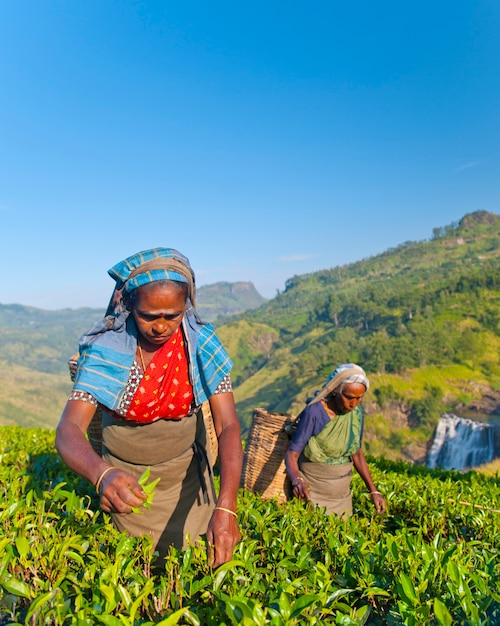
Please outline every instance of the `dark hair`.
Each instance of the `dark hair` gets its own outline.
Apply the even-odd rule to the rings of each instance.
[[[162,279],[164,280],[155,281],[148,283],[137,288],[130,292],[126,292],[123,297],[123,303],[127,309],[127,310],[132,311],[135,307],[140,294],[153,289],[158,286],[171,286],[178,290],[178,292],[182,293],[184,300],[187,300],[188,294],[188,284],[186,283],[169,279]]]

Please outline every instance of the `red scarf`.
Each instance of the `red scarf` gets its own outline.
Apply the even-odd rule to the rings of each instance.
[[[128,420],[144,423],[148,423],[160,419],[178,419],[187,415],[189,411],[193,397],[193,392],[189,377],[188,361],[184,338],[179,327],[163,346],[156,353],[146,369],[132,400],[126,418]]]

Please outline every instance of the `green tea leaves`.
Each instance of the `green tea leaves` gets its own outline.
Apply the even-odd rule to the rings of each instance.
[[[91,485],[62,466],[54,448],[54,432],[0,427],[0,564],[0,619],[13,624],[68,624],[121,626],[228,625],[271,626],[392,624],[450,626],[455,623],[485,626],[500,622],[499,570],[500,518],[496,512],[500,489],[498,477],[437,471],[376,458],[370,461],[375,482],[390,498],[390,514],[376,517],[359,476],[353,479],[354,516],[345,521],[293,500],[282,505],[241,489],[238,504],[241,539],[231,561],[214,570],[208,565],[205,539],[182,550],[173,548],[161,563],[155,563],[151,537],[131,537],[114,529],[109,515],[99,510],[99,500]],[[147,470],[139,479],[151,504],[156,484]],[[460,501],[477,503],[481,508],[460,505]]]
[[[132,512],[137,514],[141,514],[144,512],[140,509],[143,507],[146,509],[150,510],[155,493],[154,490],[160,479],[160,477],[148,483],[150,476],[151,470],[148,466],[138,480],[144,492],[146,493],[147,497],[141,507],[132,507]]]

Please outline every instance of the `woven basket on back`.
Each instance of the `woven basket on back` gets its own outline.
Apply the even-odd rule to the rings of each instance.
[[[203,443],[206,448],[208,458],[211,466],[215,465],[218,455],[218,441],[211,412],[209,401],[205,401],[201,407],[202,418],[205,429],[206,439]],[[93,449],[98,455],[102,456],[102,409],[99,405],[87,430],[87,437]],[[68,362],[70,372],[71,380],[74,380],[77,365],[78,355],[77,353]]]
[[[294,422],[295,416],[289,414],[274,412],[269,412],[261,408],[256,408],[253,413],[252,422],[247,439],[244,457],[241,484],[242,488],[261,494],[263,499],[277,498],[279,502],[283,502],[292,497],[292,487],[285,468],[284,457],[289,445],[290,439],[284,428]]]
[[[209,401],[205,401],[201,407],[203,423],[205,428],[206,437],[206,441],[203,442],[205,446],[209,462],[212,467],[215,465],[218,455],[218,441],[212,416]]]

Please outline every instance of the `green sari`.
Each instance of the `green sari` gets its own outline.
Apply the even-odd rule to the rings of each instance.
[[[323,429],[319,434],[310,438],[303,451],[305,457],[310,461],[316,463],[321,463],[329,465],[338,465],[350,462],[352,455],[361,447],[361,437],[363,421],[363,414],[360,406],[357,406],[352,412],[342,415],[335,416]]]

